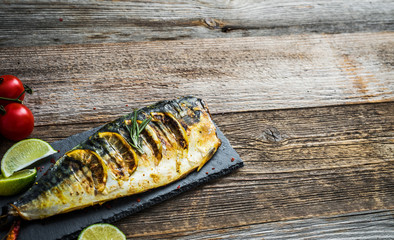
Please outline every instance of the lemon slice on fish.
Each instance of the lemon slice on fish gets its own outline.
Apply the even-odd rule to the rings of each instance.
[[[42,140],[31,138],[33,139],[28,139],[18,142],[11,147],[4,155],[2,159],[1,166],[1,171],[4,177],[9,177],[15,172],[27,167],[36,162],[57,152],[46,142]]]
[[[94,224],[84,229],[80,234],[77,240],[126,240],[126,237],[122,231],[121,231],[116,227],[110,224]]]
[[[15,173],[10,177],[7,178],[3,176],[0,176],[0,196],[9,196],[14,195],[20,192],[25,189],[34,182],[34,181],[36,177],[37,173],[36,169],[27,169]]]

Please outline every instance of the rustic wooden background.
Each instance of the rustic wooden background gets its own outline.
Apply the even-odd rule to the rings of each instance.
[[[378,239],[394,239],[394,233],[394,0],[358,1],[292,1],[288,0],[242,1],[187,1],[183,0],[161,1],[29,1],[3,1],[0,6],[0,74],[14,74],[35,90],[34,94],[27,96],[25,103],[34,113],[36,124],[32,137],[55,141],[108,122],[137,108],[161,100],[187,95],[202,97],[209,105],[215,121],[245,162],[245,167],[225,177],[115,223],[131,239]],[[0,157],[13,142],[0,138]]]

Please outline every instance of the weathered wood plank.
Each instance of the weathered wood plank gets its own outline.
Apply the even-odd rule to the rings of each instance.
[[[164,239],[195,236],[200,236],[206,233],[226,236],[238,231],[247,236],[255,233],[248,230],[263,223],[310,217],[327,216],[369,210],[394,208],[394,182],[392,177],[394,173],[394,133],[392,129],[394,121],[394,104],[387,103],[294,110],[286,110],[214,115],[215,120],[228,137],[245,162],[245,167],[237,172],[170,201],[119,222],[118,226],[128,232],[130,237],[145,239],[160,237]],[[386,226],[386,230],[390,229],[390,218],[381,227]],[[342,219],[333,219],[332,224],[338,224]]]
[[[214,117],[220,128],[231,138],[232,143],[245,161],[245,167],[234,174],[179,197],[174,201],[168,202],[122,221],[117,224],[132,236],[144,239],[159,237],[164,239],[174,237],[202,236],[206,232],[223,236],[239,231],[247,236],[255,233],[248,228],[267,222],[316,216],[326,216],[372,209],[393,208],[394,199],[393,164],[394,155],[392,150],[394,146],[392,126],[394,117],[393,104],[374,104],[372,105],[348,106],[295,110],[270,111],[254,113],[215,115]],[[239,124],[239,128],[234,127]]]
[[[352,105],[236,113],[214,114],[213,118],[245,162],[245,167],[226,177],[215,181],[130,217],[116,223],[130,237],[144,239],[160,238],[164,239],[197,236],[207,233],[212,235],[227,236],[233,231],[252,237],[254,233],[253,226],[261,226],[266,223],[303,218],[329,216],[369,210],[394,209],[394,130],[394,104],[390,102],[358,105]],[[37,126],[33,136],[50,141],[89,128],[89,123],[72,125],[55,124],[51,126]],[[383,226],[389,229],[387,222],[383,222]]]
[[[310,33],[338,33],[361,32],[394,31],[394,2],[389,0],[336,1],[310,1],[300,0],[296,1],[272,0],[259,1],[255,0],[219,1],[188,1],[184,0],[164,1],[53,1],[11,1],[3,0],[0,6],[0,46],[28,46],[62,44],[142,41],[205,38],[259,36]]]
[[[103,121],[108,121],[129,112],[133,108],[143,106],[164,99],[170,99],[184,95],[193,95],[204,98],[208,103],[213,113],[219,113],[307,107],[387,101],[394,101],[394,51],[394,33],[376,33],[370,34],[308,35],[211,40],[210,39],[179,41],[59,46],[45,47],[5,48],[0,51],[1,74],[14,74],[35,90],[34,94],[26,97],[26,104],[33,110],[37,126],[58,123],[81,123]]]
[[[385,239],[389,240],[394,238],[394,231],[393,222],[394,224],[393,210],[379,210],[377,211],[371,211],[340,215],[330,217],[303,219],[251,225],[232,228],[218,229],[211,229],[207,231],[196,231],[190,234],[180,237],[176,235],[176,239],[185,239],[189,240],[198,239],[285,239],[314,239],[318,240],[323,239],[357,240],[364,239]],[[120,224],[120,227],[124,228],[126,227]],[[142,238],[132,238],[135,239],[144,239]]]

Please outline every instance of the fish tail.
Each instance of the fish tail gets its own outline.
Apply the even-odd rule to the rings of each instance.
[[[0,217],[0,226],[3,226],[7,224],[7,222],[9,214],[8,215],[9,211],[9,210],[7,206],[3,206],[2,209]]]
[[[2,207],[1,206],[0,224],[0,228],[7,227],[9,227],[9,224],[14,222],[15,220],[20,219],[20,218],[21,217],[14,213],[12,208],[14,207],[13,204],[8,204]]]
[[[4,206],[1,208],[0,223],[0,229],[4,229],[9,228],[10,218],[9,210],[8,206]]]

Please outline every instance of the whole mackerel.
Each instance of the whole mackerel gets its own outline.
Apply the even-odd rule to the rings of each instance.
[[[131,113],[105,125],[86,140],[68,152],[58,160],[52,169],[43,176],[24,194],[17,200],[6,207],[8,215],[19,216],[26,220],[40,219],[102,203],[114,199],[139,193],[168,184],[184,177],[194,170],[199,170],[214,154],[221,144],[207,106],[202,100],[194,97],[184,97],[184,98],[168,101],[162,101],[139,110],[136,115]],[[139,134],[141,149],[137,149],[130,136],[130,130],[134,124],[142,124],[147,119],[152,119]]]

